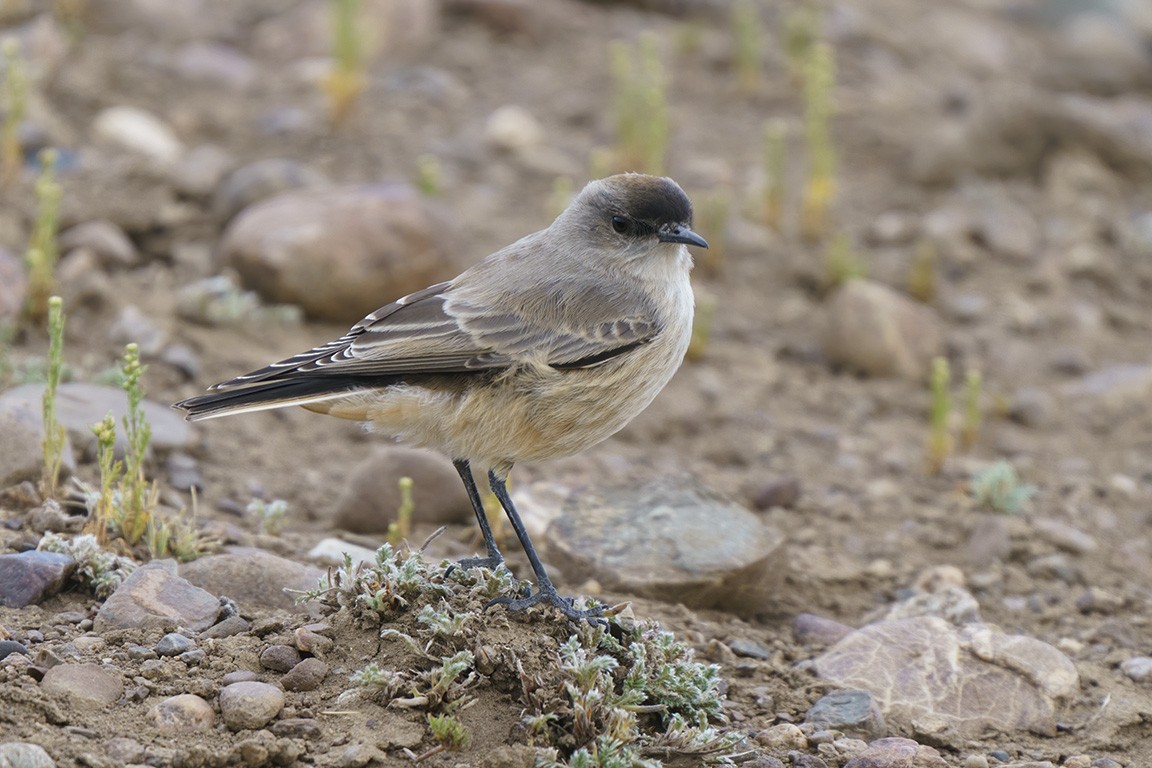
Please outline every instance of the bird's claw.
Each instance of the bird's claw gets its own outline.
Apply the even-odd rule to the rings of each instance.
[[[599,604],[585,610],[575,609],[574,604],[574,598],[561,596],[552,587],[547,587],[521,598],[499,597],[491,600],[485,605],[486,610],[496,605],[503,605],[509,612],[518,612],[539,604],[546,603],[553,606],[569,619],[575,623],[586,619],[590,624],[608,627],[608,622],[602,617],[606,606]]]

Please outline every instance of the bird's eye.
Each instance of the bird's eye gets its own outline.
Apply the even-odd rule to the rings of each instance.
[[[630,228],[630,221],[625,217],[616,215],[612,217],[611,222],[613,230],[619,234],[624,234],[628,232]]]

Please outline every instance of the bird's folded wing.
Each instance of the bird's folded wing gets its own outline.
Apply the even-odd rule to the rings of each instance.
[[[581,329],[527,321],[519,312],[491,309],[464,302],[452,303],[446,293],[451,283],[441,283],[403,298],[368,315],[342,337],[266,367],[214,386],[212,390],[225,390],[302,375],[317,376],[334,375],[372,378],[409,375],[463,373],[498,368],[531,361],[559,368],[585,367],[600,364],[654,338],[660,329],[655,321],[639,316],[596,321]]]

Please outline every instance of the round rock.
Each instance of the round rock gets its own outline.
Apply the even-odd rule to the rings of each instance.
[[[404,476],[412,479],[413,519],[421,523],[442,524],[465,523],[473,518],[472,508],[460,478],[450,463],[437,453],[398,446],[383,446],[375,450],[358,464],[347,479],[344,490],[336,502],[333,523],[337,527],[359,533],[386,533],[390,522],[394,521],[401,502],[399,482]]]
[[[294,596],[285,590],[312,590],[326,573],[321,569],[300,563],[254,548],[236,547],[225,553],[204,557],[182,565],[179,572],[188,581],[214,594],[230,597],[246,609],[263,610],[281,609],[306,613],[307,606],[297,605]]]
[[[167,734],[210,730],[215,723],[215,713],[211,705],[201,697],[193,694],[182,694],[167,698],[153,706],[149,711],[149,718],[159,731]]]
[[[195,647],[195,643],[189,638],[178,633],[168,633],[154,646],[153,650],[160,656],[177,656]]]
[[[47,692],[66,696],[78,705],[96,708],[108,707],[116,703],[123,694],[123,682],[120,675],[107,670],[96,664],[62,664],[49,668],[41,682],[41,688]]]
[[[168,126],[153,114],[138,108],[119,106],[105,109],[98,114],[92,123],[92,133],[98,142],[113,145],[167,164],[175,163],[184,151],[183,145]]]
[[[447,232],[447,221],[429,201],[408,185],[390,184],[287,192],[252,206],[240,213],[225,232],[220,249],[225,265],[234,268],[246,286],[270,302],[299,305],[309,317],[346,322],[362,316],[392,300],[452,276],[457,270]]]
[[[285,689],[291,691],[312,691],[319,687],[329,672],[329,666],[318,658],[309,658],[301,661],[280,679]]]
[[[657,481],[639,488],[631,487],[582,490],[572,494],[546,532],[549,554],[569,580],[594,579],[607,589],[680,603],[697,608],[720,608],[748,616],[764,610],[784,575],[783,535],[764,525],[754,513],[688,480],[676,478]]]
[[[0,768],[56,768],[56,764],[49,754],[39,745],[25,742],[8,742],[0,744]]]
[[[277,644],[268,647],[260,654],[260,663],[266,669],[276,672],[286,673],[301,662],[298,650],[290,646]]]
[[[285,699],[283,691],[272,685],[259,682],[239,682],[226,686],[219,695],[220,712],[225,723],[233,731],[261,729],[277,716],[283,707]]]
[[[905,738],[891,737],[879,739],[868,744],[866,748],[847,763],[844,768],[944,768],[948,765],[934,748],[920,744],[913,740]]]
[[[324,175],[293,160],[288,159],[270,158],[244,165],[228,174],[217,189],[213,201],[213,212],[224,222],[230,221],[246,207],[291,190],[326,186],[329,181]]]

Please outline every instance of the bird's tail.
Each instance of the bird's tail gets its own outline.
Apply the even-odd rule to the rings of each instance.
[[[285,380],[265,382],[214,391],[175,403],[173,407],[183,410],[187,421],[197,421],[228,415],[305,405],[345,397],[350,393],[373,383],[354,379],[325,376],[321,377],[295,377]]]

